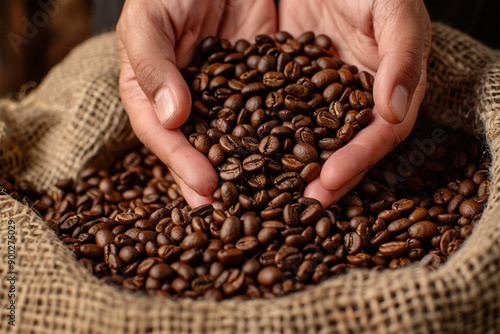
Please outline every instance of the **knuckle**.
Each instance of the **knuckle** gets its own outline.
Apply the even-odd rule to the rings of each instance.
[[[156,90],[161,84],[161,79],[160,81],[159,73],[157,67],[152,64],[149,60],[145,59],[141,59],[136,63],[135,68],[135,74],[140,85],[145,94],[151,99]]]
[[[421,68],[422,66],[423,55],[419,48],[411,48],[403,52],[400,58],[400,62],[401,72],[403,76],[403,80],[407,83],[411,85],[416,86],[420,79],[422,72]]]

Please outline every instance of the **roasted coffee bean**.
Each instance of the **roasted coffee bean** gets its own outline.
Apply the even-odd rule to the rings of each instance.
[[[336,130],[340,128],[340,123],[337,117],[329,112],[327,111],[320,111],[316,117],[316,121],[319,126],[323,126],[327,128],[329,130]]]
[[[286,79],[291,80],[289,81],[294,81],[298,80],[301,74],[301,70],[300,66],[297,62],[293,61],[289,61],[285,66],[283,73]]]
[[[312,93],[312,92],[308,87],[298,84],[291,84],[286,86],[284,90],[286,94],[292,95],[292,96],[297,98],[299,100],[303,101],[309,99]]]
[[[348,232],[344,237],[344,246],[348,254],[355,254],[359,252],[362,248],[362,242],[361,238],[357,233],[353,232]]]
[[[351,107],[357,110],[360,110],[364,108],[368,105],[367,99],[363,91],[359,90],[355,90],[350,93],[349,98],[349,103]]]
[[[271,72],[266,72],[263,76],[263,82],[267,87],[274,88],[278,88],[284,85],[285,81],[285,77],[282,72],[269,71]]]
[[[442,263],[441,257],[439,255],[430,253],[430,254],[425,255],[419,262],[420,265],[426,267],[430,267],[434,269],[440,264]]]
[[[422,221],[416,222],[416,223],[409,227],[408,231],[411,237],[414,238],[419,239],[423,239],[430,238],[438,234],[437,224],[430,222],[432,221],[427,221]]]
[[[306,225],[310,225],[314,224],[318,221],[322,214],[322,208],[321,204],[311,204],[313,205],[308,205],[304,211],[303,211],[299,217],[299,220],[301,224]]]
[[[283,273],[279,268],[272,266],[268,266],[263,268],[259,271],[259,272],[257,276],[257,281],[261,284],[266,286],[270,286],[276,283],[277,282],[281,281],[283,274]]]
[[[247,254],[252,254],[256,252],[259,248],[259,242],[256,237],[252,236],[245,236],[237,241],[235,245],[235,247],[241,250]]]
[[[311,162],[304,167],[300,173],[300,178],[305,182],[310,182],[316,178],[319,174],[321,170],[321,166],[316,162]]]
[[[285,154],[281,159],[281,163],[283,166],[285,170],[298,172],[302,170],[304,168],[305,164],[298,159],[298,158],[291,154]]]
[[[440,188],[435,192],[433,197],[434,201],[437,205],[447,205],[452,198],[453,195],[452,194],[450,190],[446,188]]]
[[[205,248],[208,244],[208,237],[206,233],[201,231],[196,231],[192,233],[187,235],[182,241],[180,246],[185,250],[188,250],[194,248],[201,248],[201,249]]]
[[[240,180],[243,176],[243,168],[241,163],[229,163],[227,162],[221,166],[220,169],[220,176],[222,180],[227,181],[236,181]]]
[[[175,261],[179,258],[183,251],[183,250],[180,246],[170,245],[163,245],[165,246],[161,246],[158,250],[158,256],[164,260],[168,263],[171,263]]]
[[[301,101],[298,97],[296,97],[293,95],[286,95],[284,99],[284,101],[285,107],[295,113],[307,113],[310,109],[309,105],[305,101]]]
[[[217,258],[223,265],[227,267],[231,267],[239,265],[243,260],[244,256],[244,252],[240,249],[234,248],[230,248],[232,249],[223,249],[218,251],[217,254]]]
[[[471,219],[475,217],[482,209],[482,205],[473,200],[464,200],[460,205],[459,210],[460,214],[466,218]]]
[[[366,91],[371,91],[373,87],[374,81],[374,80],[373,76],[369,73],[365,71],[361,71],[359,74],[360,83]]]
[[[407,217],[414,223],[423,220],[427,217],[428,212],[427,209],[426,209],[422,207],[417,207],[419,208],[415,208],[411,214]]]
[[[292,269],[296,267],[301,263],[303,259],[303,255],[300,250],[293,246],[283,245],[278,251],[275,256],[275,262],[277,267],[284,270]]]
[[[305,143],[297,143],[293,148],[293,154],[297,159],[306,164],[313,162],[315,162],[318,158],[318,153],[316,149],[313,145]]]
[[[264,137],[260,143],[259,146],[259,151],[262,155],[267,156],[271,156],[275,154],[279,151],[280,147],[281,144],[277,136],[267,135],[269,136]]]
[[[353,80],[353,76],[352,72],[348,69],[344,68],[342,68],[337,71],[340,81],[341,84],[345,86],[349,86],[352,84]]]
[[[221,228],[220,235],[220,239],[225,243],[235,243],[243,234],[243,225],[239,217],[233,216],[229,216],[231,217],[226,218],[223,223]]]
[[[377,232],[374,237],[370,240],[370,245],[377,247],[389,241],[391,237],[391,233],[386,230],[382,230],[382,231]]]
[[[225,294],[231,296],[239,293],[243,290],[245,283],[245,281],[246,277],[244,272],[239,269],[231,269],[228,277],[224,284],[223,283],[222,289]]]
[[[272,240],[278,233],[277,229],[273,227],[264,227],[258,232],[257,237],[258,241],[262,244],[265,244]]]
[[[107,229],[102,229],[98,231],[97,231],[95,235],[95,243],[101,247],[104,247],[105,245],[113,243],[115,237],[111,231]]]
[[[339,82],[339,76],[336,70],[334,69],[323,69],[312,76],[311,80],[314,84],[318,90],[322,91],[329,85],[335,82]]]
[[[406,218],[401,218],[391,222],[387,227],[387,230],[392,233],[396,233],[406,231],[413,223],[410,219]]]
[[[311,129],[304,127],[300,127],[302,128],[297,129],[294,136],[295,141],[297,144],[301,143],[305,143],[310,145],[314,147],[317,141],[316,139],[316,135],[314,133]]]
[[[137,260],[139,255],[139,254],[136,248],[132,246],[126,246],[122,247],[119,253],[119,256],[121,260],[125,263],[131,263]]]
[[[404,255],[408,252],[409,248],[407,242],[405,241],[391,241],[385,243],[381,245],[380,246],[378,250],[383,256],[391,257],[392,258],[399,257]]]
[[[403,212],[408,212],[412,210],[415,206],[414,202],[413,200],[404,198],[397,201],[392,204],[392,209],[397,210]]]
[[[293,190],[297,188],[300,182],[300,177],[298,173],[294,172],[285,172],[285,173],[278,175],[274,180],[274,185],[275,185],[277,189],[284,192]]]

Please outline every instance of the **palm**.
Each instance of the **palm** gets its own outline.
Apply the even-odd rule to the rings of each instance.
[[[374,91],[375,104],[373,121],[350,141],[347,145],[333,154],[323,167],[320,177],[309,184],[305,191],[305,196],[315,197],[326,206],[338,200],[359,182],[368,169],[409,135],[416,119],[419,106],[424,94],[426,78],[425,65],[421,73],[417,73],[419,83],[416,89],[407,115],[403,122],[398,124],[389,123],[386,119],[394,117],[387,104],[391,92],[385,82],[389,75],[387,70],[377,73],[383,61],[386,61],[385,68],[389,67],[394,71],[398,69],[398,63],[390,64],[391,59],[383,60],[384,48],[390,48],[391,41],[384,35],[386,22],[384,19],[398,11],[397,5],[392,12],[373,16],[375,2],[357,1],[342,2],[332,1],[310,0],[306,2],[298,0],[284,0],[280,2],[279,13],[280,29],[288,31],[297,36],[304,31],[308,30],[329,35],[333,42],[333,53],[347,63],[355,65],[361,70],[366,70],[377,75]],[[429,41],[425,40],[427,49]],[[426,57],[424,52],[424,63]]]

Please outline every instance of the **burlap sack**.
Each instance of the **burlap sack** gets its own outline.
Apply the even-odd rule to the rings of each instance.
[[[500,162],[499,158],[500,138],[500,55],[459,32],[435,23],[430,61],[428,93],[424,105],[433,119],[450,126],[459,126],[484,135],[493,153],[491,198],[482,218],[470,237],[446,263],[433,272],[416,265],[397,270],[380,272],[356,270],[329,280],[310,290],[271,300],[209,302],[175,301],[124,292],[102,283],[79,264],[71,253],[30,209],[6,196],[0,196],[0,277],[1,281],[0,300],[1,313],[0,332],[31,333],[260,333],[485,333],[500,333],[500,225],[496,223],[500,212]],[[76,49],[67,59],[53,70],[36,90],[19,103],[4,101],[0,102],[0,167],[32,181],[39,187],[50,190],[58,178],[76,175],[80,168],[95,157],[113,157],[121,150],[136,143],[119,100],[117,86],[119,63],[113,33],[92,39]],[[14,274],[8,273],[8,244],[9,226],[15,226],[15,245]],[[15,326],[8,325],[11,303],[15,299]],[[13,289],[16,297],[8,298],[8,289]],[[7,281],[13,274],[16,280]]]

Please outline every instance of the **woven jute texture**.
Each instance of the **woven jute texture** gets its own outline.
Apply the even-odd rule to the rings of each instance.
[[[485,137],[493,155],[491,175],[491,196],[485,212],[471,235],[444,265],[433,271],[414,265],[397,270],[380,272],[356,270],[324,282],[306,291],[270,300],[210,302],[153,298],[142,294],[127,293],[102,283],[77,262],[74,256],[29,208],[5,195],[0,196],[0,333],[29,333],[244,333],[500,333],[500,186],[500,53],[491,50],[459,32],[443,25],[434,24],[432,50],[429,62],[429,82],[424,107],[428,116],[440,124],[462,128]],[[40,86],[20,102],[0,101],[0,167],[32,181],[39,187],[50,190],[57,179],[76,175],[79,169],[91,161],[111,159],[124,149],[136,144],[119,100],[117,85],[119,63],[113,33],[93,39],[78,47],[66,60],[51,71]],[[10,231],[16,236],[14,274],[9,274],[7,237]],[[15,299],[15,327],[8,325],[9,304]],[[15,298],[8,298],[10,275],[15,275]]]

